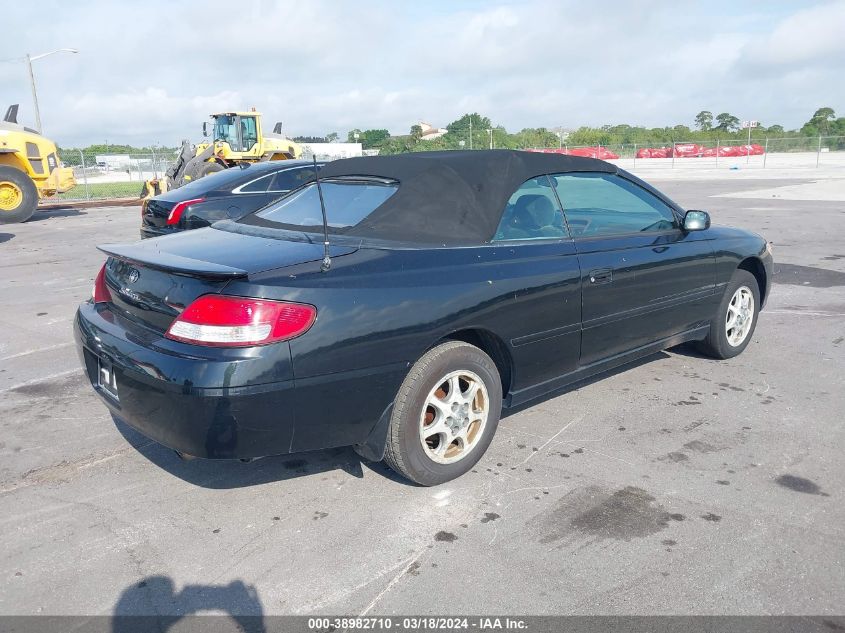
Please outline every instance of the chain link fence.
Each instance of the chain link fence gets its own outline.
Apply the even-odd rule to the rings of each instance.
[[[649,142],[587,146],[566,144],[545,148],[524,148],[558,151],[608,160],[628,169],[668,168],[675,169],[727,168],[812,168],[838,166],[845,168],[845,136],[821,136],[823,137],[753,138],[750,144],[743,140],[716,141],[711,143],[700,143],[695,141]]]
[[[518,148],[570,153],[608,160],[626,169],[646,171],[653,169],[746,169],[845,167],[845,136],[824,136],[820,137],[753,138],[750,145],[744,140],[717,141],[709,143],[684,141],[585,146],[563,143],[550,147],[524,147]],[[172,152],[137,154],[100,154],[86,153],[79,150],[63,150],[58,153],[65,166],[73,167],[77,187],[50,200],[76,201],[136,198],[140,196],[144,181],[162,176],[175,158]],[[488,135],[488,144],[479,143],[472,149],[487,149],[491,141]],[[453,149],[469,149],[466,143]],[[494,135],[491,144],[496,147]]]
[[[59,195],[52,199],[69,201],[114,199],[139,197],[145,180],[162,177],[175,157],[169,153],[125,154],[96,154],[83,152],[79,150],[60,150],[59,155],[64,165],[72,168],[77,186],[69,191]]]

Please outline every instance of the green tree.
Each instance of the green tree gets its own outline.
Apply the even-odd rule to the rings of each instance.
[[[339,138],[339,134],[336,132],[331,132],[326,135],[326,142],[332,143],[337,142]]]
[[[804,127],[810,126],[814,127],[818,134],[825,135],[830,135],[831,131],[831,122],[833,122],[836,117],[833,109],[829,107],[823,107],[816,110],[808,123]]]
[[[692,138],[691,129],[684,125],[675,125],[672,129],[673,140],[677,141],[681,141],[686,140]]]
[[[696,115],[695,120],[695,124],[698,129],[705,132],[712,130],[713,116],[712,112],[708,111],[701,111]]]
[[[421,142],[422,136],[422,127],[416,123],[415,125],[411,126],[410,131],[410,135],[412,142],[417,143]]]
[[[539,128],[525,128],[514,134],[509,134],[502,128],[497,128],[495,134],[495,139],[497,146],[501,147],[516,148],[541,148],[556,147],[561,144],[560,138],[558,134],[545,128],[541,127]]]
[[[358,128],[354,128],[348,132],[347,137],[347,142],[351,143],[360,142],[361,140],[362,131]],[[357,134],[359,138],[355,139]]]
[[[472,148],[477,149],[486,147],[489,142],[486,130],[493,127],[491,120],[477,113],[468,113],[447,125],[446,128],[449,132],[453,136],[451,140],[457,143],[459,139],[466,141],[466,149]],[[470,132],[473,137],[470,139]]]
[[[388,129],[369,129],[362,132],[363,145],[365,149],[370,149],[379,148],[390,136]]]
[[[726,112],[723,112],[716,116],[716,120],[718,124],[715,129],[727,132],[735,132],[740,129],[740,120],[736,117]]]
[[[362,131],[357,128],[349,131],[347,138],[348,143],[361,142],[363,149],[379,149],[390,136],[388,129],[371,129]],[[358,134],[358,139],[354,138],[356,133]]]

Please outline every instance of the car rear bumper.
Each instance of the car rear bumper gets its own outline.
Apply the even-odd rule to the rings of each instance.
[[[269,367],[278,374],[289,373],[290,347],[286,344],[275,346],[270,359],[251,358],[247,355],[237,356],[238,350],[199,350],[208,354],[177,353],[160,343],[172,344],[159,335],[117,316],[104,308],[87,303],[80,306],[74,322],[74,331],[79,357],[94,389],[114,415],[149,438],[180,452],[197,457],[227,459],[257,457],[290,453],[294,427],[293,378],[253,384],[270,373]],[[117,399],[100,385],[101,358],[110,366],[117,383]],[[286,355],[288,366],[280,370]]]
[[[181,229],[176,226],[159,227],[143,224],[141,225],[140,232],[141,239],[144,239],[168,235],[181,231]]]

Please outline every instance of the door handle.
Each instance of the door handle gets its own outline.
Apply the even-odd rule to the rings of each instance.
[[[612,269],[596,269],[589,272],[589,279],[591,284],[601,284],[610,283],[612,280]]]

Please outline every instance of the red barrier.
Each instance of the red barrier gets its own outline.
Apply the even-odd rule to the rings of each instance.
[[[637,151],[636,158],[667,158],[671,156],[672,148],[667,148],[643,148]]]
[[[692,143],[676,143],[670,155],[677,157],[699,157],[703,155],[704,147],[698,144]]]
[[[603,147],[599,146],[598,147],[566,148],[527,149],[527,151],[546,153],[551,153],[577,156],[595,158],[603,160],[608,160],[619,159],[621,156]]]
[[[674,147],[654,148],[641,148],[636,153],[636,158],[669,158],[673,156],[677,158],[700,157],[734,157],[752,155],[763,155],[765,151],[764,147],[758,144],[731,146],[721,146],[717,148],[707,147],[693,143],[677,143]]]

